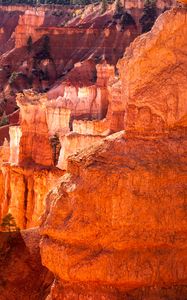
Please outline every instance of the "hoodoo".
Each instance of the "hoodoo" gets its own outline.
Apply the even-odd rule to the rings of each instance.
[[[136,39],[126,51],[125,55],[118,63],[122,91],[120,97],[121,104],[120,108],[124,111],[124,131],[111,135],[98,144],[68,159],[67,173],[63,176],[60,185],[48,195],[46,212],[43,218],[41,248],[42,262],[57,276],[51,291],[51,299],[110,299],[186,299],[186,265],[187,261],[186,252],[187,248],[186,239],[185,194],[187,175],[187,161],[185,156],[186,142],[186,116],[187,112],[186,99],[186,75],[187,59],[184,53],[187,53],[186,42],[187,35],[186,10],[174,9],[166,13],[158,19],[152,31]]]
[[[0,300],[21,300],[187,300],[187,221],[186,217],[187,161],[186,153],[187,135],[187,11],[185,7],[169,0],[143,1],[105,2],[86,5],[67,5],[0,6],[0,218]]]

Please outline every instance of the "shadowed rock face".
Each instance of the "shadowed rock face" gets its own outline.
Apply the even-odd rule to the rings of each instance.
[[[47,197],[47,206],[41,228],[41,251],[42,261],[57,277],[51,290],[49,299],[101,299],[186,300],[186,280],[187,246],[186,242],[187,224],[185,209],[187,175],[186,177],[187,163],[185,153],[187,144],[186,133],[186,124],[185,87],[187,83],[185,73],[186,58],[187,18],[187,10],[177,9],[166,13],[159,19],[151,32],[138,38],[127,50],[122,60],[118,63],[120,74],[120,82],[122,93],[121,98],[115,100],[119,110],[124,111],[124,126],[126,133],[122,131],[106,138],[98,144],[69,158],[67,170],[60,183]],[[134,110],[140,113],[135,115]]]
[[[0,233],[0,294],[1,300],[7,300],[5,299],[16,300],[44,300],[49,292],[50,286],[53,280],[53,275],[44,267],[41,264],[39,249],[39,236],[36,230],[30,230],[19,233]]]

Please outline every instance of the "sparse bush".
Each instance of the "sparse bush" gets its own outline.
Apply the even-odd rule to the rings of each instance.
[[[8,117],[7,117],[5,112],[4,111],[3,115],[0,120],[0,127],[10,124],[9,123]]]
[[[17,231],[19,230],[16,224],[15,218],[11,215],[13,214],[8,213],[2,220],[1,226],[3,230],[3,231],[7,231],[9,232],[13,231]]]
[[[41,52],[36,53],[35,57],[33,57],[37,60],[41,61],[42,59],[46,59],[51,58],[50,49],[50,39],[48,35],[45,35],[43,38],[43,42],[42,47],[40,51]]]
[[[143,13],[144,11],[143,15],[140,20],[140,24],[142,25],[142,33],[150,31],[157,17],[156,2],[155,0],[145,0],[144,8]]]
[[[121,2],[121,0],[115,0],[115,9],[114,13],[115,15],[118,14],[122,14],[123,12],[123,6]]]
[[[18,73],[14,71],[14,73],[13,71],[8,81],[10,85],[14,83],[18,75]]]
[[[107,9],[108,4],[107,0],[101,0],[101,14],[103,14]]]
[[[27,50],[29,54],[32,50],[33,44],[32,38],[30,35],[27,41]]]

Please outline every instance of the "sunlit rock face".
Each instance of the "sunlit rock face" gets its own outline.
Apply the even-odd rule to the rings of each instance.
[[[69,134],[61,137],[60,138],[61,147],[60,154],[57,167],[63,170],[67,169],[67,160],[69,156],[78,152],[84,149],[86,149],[91,145],[95,144],[96,143],[102,139],[102,136],[98,135],[88,134],[89,133],[81,134],[80,134],[73,132]]]
[[[46,114],[47,124],[48,128],[49,136],[51,136],[55,134],[60,134],[58,133],[64,134],[68,133],[70,130],[69,124],[70,122],[70,116],[71,112],[70,109],[64,108],[60,103],[60,106],[58,106],[58,100],[53,100],[55,101],[49,101],[46,105]]]
[[[141,133],[145,132],[151,134],[155,133],[160,134],[169,128],[176,126],[179,121],[181,125],[186,125],[186,121],[183,119],[187,113],[186,96],[187,98],[187,84],[186,77],[187,59],[186,55],[187,51],[186,38],[187,40],[187,31],[186,10],[174,10],[167,12],[164,17],[159,17],[153,30],[149,33],[136,39],[127,50],[123,59],[119,61],[118,66],[123,87],[122,94],[123,104],[126,112],[125,117],[125,129],[131,131],[137,131]]]
[[[115,127],[123,125],[125,130],[106,137],[89,148],[69,158],[66,173],[57,187],[47,197],[47,208],[42,220],[41,231],[41,250],[42,262],[57,276],[48,299],[106,299],[113,300],[122,299],[145,300],[186,300],[186,280],[187,246],[186,242],[187,226],[185,203],[186,199],[187,161],[185,154],[187,145],[186,132],[185,88],[187,84],[185,73],[186,62],[187,12],[181,8],[166,13],[159,19],[151,32],[135,40],[119,63],[120,79],[113,78],[108,92],[115,91],[114,95],[109,96],[109,107],[113,111],[122,113],[122,120],[117,126],[114,120]],[[74,128],[78,128],[77,122]]]
[[[44,213],[45,209],[45,198],[50,189],[56,185],[58,178],[63,175],[63,172],[55,168],[47,169],[48,168],[27,167],[11,166],[7,164],[1,168],[2,172],[1,181],[1,194],[3,200],[1,204],[1,216],[5,216],[8,212],[13,215],[16,221],[17,226],[22,229],[37,226],[41,223],[40,217]]]
[[[10,154],[9,161],[11,164],[15,164],[18,165],[19,163],[19,155],[20,139],[22,134],[20,126],[11,126],[9,130],[10,138]]]
[[[80,133],[78,134],[93,135],[97,135],[106,136],[110,133],[109,128],[109,123],[107,119],[105,118],[101,120],[94,120],[90,121],[86,120],[74,120],[73,123],[73,132]]]
[[[16,27],[15,34],[15,45],[17,48],[28,45],[27,44],[27,41],[30,36],[32,37],[33,41],[35,41],[42,36],[39,34],[38,36],[37,33],[36,28],[41,26],[43,24],[45,16],[45,12],[40,10],[39,11],[35,10],[26,10],[26,12],[21,16],[19,18],[18,26]]]
[[[119,295],[125,297],[125,289],[129,290],[153,285],[159,289],[157,299],[161,299],[162,292],[161,287],[169,286],[171,290],[174,285],[181,285],[181,290],[178,293],[179,299],[185,299],[186,291],[182,287],[186,280],[186,274],[185,270],[187,246],[185,240],[187,225],[185,217],[184,197],[185,193],[187,176],[186,177],[187,162],[183,160],[187,141],[174,139],[152,140],[126,139],[113,135],[102,143],[71,159],[68,166],[68,172],[63,178],[61,185],[48,196],[46,218],[42,227],[43,237],[41,247],[43,264],[64,281],[70,282],[73,287],[75,282],[87,283],[89,287],[82,293],[94,299],[98,295],[88,289],[94,286],[94,282],[98,283],[98,290],[108,286],[109,299],[118,299]],[[141,293],[141,288],[135,299],[146,299],[146,292]],[[111,285],[115,287],[118,292],[112,296]],[[80,290],[75,291],[72,286],[72,291],[77,295],[82,295]],[[178,299],[176,295],[171,293],[171,299]],[[181,150],[176,154],[176,148]],[[60,299],[65,299],[62,294]]]
[[[95,64],[94,60],[87,60],[75,64],[72,70],[66,75],[64,80],[59,84],[55,85],[47,94],[48,98],[52,99],[56,98],[60,106],[70,109],[72,118],[81,119],[85,118],[92,119],[102,119],[106,114],[108,106],[107,83],[110,77],[114,72],[114,66],[106,63],[106,61],[102,62],[99,64]]]
[[[10,153],[10,146],[8,141],[6,140],[8,139],[4,139],[4,143],[3,144],[0,148],[0,167],[2,163],[7,162],[9,161]]]
[[[22,164],[29,163],[33,163],[42,165],[47,166],[53,166],[53,160],[52,149],[49,140],[47,122],[46,117],[45,96],[38,97],[38,96],[31,92],[27,92],[22,95],[20,94],[17,99],[18,104],[20,107],[21,121],[20,119],[21,129],[22,133],[20,141],[19,158],[19,163]]]

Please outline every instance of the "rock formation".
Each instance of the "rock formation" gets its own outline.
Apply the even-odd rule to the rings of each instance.
[[[118,65],[122,90],[121,102],[118,107],[124,112],[124,126],[125,130],[107,137],[96,145],[69,158],[67,172],[63,177],[57,188],[48,195],[46,212],[43,218],[41,229],[42,238],[41,247],[42,262],[56,275],[56,279],[51,290],[50,299],[144,299],[149,300],[174,299],[186,300],[186,247],[187,225],[185,215],[187,161],[185,156],[186,142],[186,132],[185,87],[187,83],[185,75],[186,65],[186,42],[187,35],[186,10],[177,9],[168,12],[159,18],[151,32],[136,39],[127,50],[123,58]]]
[[[187,291],[186,286],[186,236],[187,230],[185,214],[187,161],[185,156],[187,115],[186,105],[187,33],[187,11],[181,8],[172,9],[158,18],[155,25],[151,31],[138,37],[141,29],[137,25],[138,13],[142,13],[142,0],[136,8],[133,1],[127,1],[125,5],[131,21],[127,24],[123,15],[117,16],[112,5],[103,15],[99,14],[99,6],[90,5],[84,10],[77,11],[70,8],[51,11],[47,6],[41,7],[36,11],[30,7],[25,11],[20,7],[9,33],[6,37],[6,45],[0,58],[0,77],[1,87],[0,96],[6,99],[0,106],[1,112],[5,111],[8,123],[0,128],[0,219],[9,212],[14,216],[17,226],[22,229],[40,226],[41,241],[40,246],[42,262],[55,276],[50,292],[45,288],[37,300],[73,299],[108,300],[186,300]],[[16,276],[12,283],[8,281],[7,290],[2,289],[2,297],[15,297],[10,289],[17,284],[16,294],[20,286]],[[28,294],[21,294],[20,299],[26,299],[32,290],[38,292],[38,286],[46,282],[43,278],[35,284],[35,278],[31,282]],[[35,241],[35,233],[25,230],[22,236],[29,250],[30,237]],[[41,265],[37,265],[37,258],[34,262],[34,269],[26,274],[33,275]],[[1,26],[0,39],[5,42],[5,27]],[[157,10],[163,9],[166,1],[157,1]],[[33,247],[37,248],[39,241],[38,236]],[[28,35],[23,34],[26,27]],[[52,279],[46,281],[50,284]]]
[[[14,300],[18,299],[23,300],[31,299],[32,300],[45,300],[49,292],[51,284],[53,280],[53,275],[44,267],[41,264],[40,254],[38,245],[39,243],[39,235],[37,230],[33,229],[22,232],[14,233],[0,233],[0,243],[1,247],[0,254],[0,286],[1,300],[5,300],[7,299]]]

